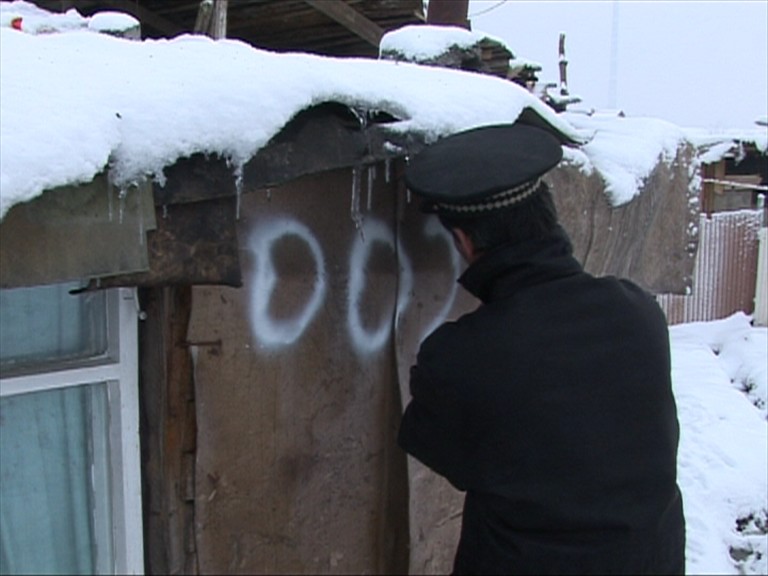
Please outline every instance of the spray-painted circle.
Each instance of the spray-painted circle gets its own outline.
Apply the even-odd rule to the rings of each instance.
[[[251,237],[249,245],[256,259],[256,265],[253,277],[254,290],[251,312],[252,328],[257,339],[264,346],[284,346],[294,343],[303,333],[318,311],[326,292],[326,275],[324,258],[319,244],[311,232],[304,224],[292,219],[279,218],[259,226]],[[269,304],[277,281],[277,277],[272,259],[272,248],[275,242],[288,236],[296,236],[306,243],[315,262],[316,272],[312,295],[302,310],[290,319],[277,321],[269,317]]]
[[[458,251],[454,248],[453,239],[446,229],[441,225],[436,217],[426,219],[424,226],[424,235],[428,238],[438,238],[443,240],[447,244],[449,253],[451,258],[451,264],[454,277],[458,277],[460,270],[461,263]],[[455,282],[451,284],[450,291],[444,302],[443,306],[436,316],[423,332],[420,339],[420,343],[443,323],[447,318],[453,306],[456,296],[458,284]]]
[[[362,324],[359,309],[359,302],[366,286],[365,267],[374,243],[381,242],[389,246],[394,250],[394,238],[390,229],[378,220],[370,219],[365,221],[363,231],[365,240],[357,236],[350,255],[349,267],[350,271],[347,323],[351,340],[357,351],[363,353],[372,353],[382,347],[389,337],[392,326],[392,320],[387,318],[375,329],[366,329]]]

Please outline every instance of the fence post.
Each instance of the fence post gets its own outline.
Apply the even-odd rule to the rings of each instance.
[[[754,304],[753,324],[757,326],[764,326],[768,325],[768,230],[765,213],[765,194],[760,194],[758,198],[758,207],[761,211],[762,215],[762,225],[758,234],[758,252],[757,273]]]

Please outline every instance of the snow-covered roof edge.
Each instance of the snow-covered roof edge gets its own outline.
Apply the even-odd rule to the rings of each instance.
[[[181,36],[171,40],[126,41],[86,32],[81,25],[61,27],[67,34],[28,35],[4,27],[0,40],[0,199],[0,219],[13,204],[26,200],[52,187],[86,182],[107,168],[119,185],[148,176],[163,181],[163,170],[180,158],[197,153],[214,153],[229,158],[237,171],[299,112],[324,102],[337,102],[358,110],[384,111],[397,119],[387,127],[394,133],[419,135],[426,142],[475,126],[515,121],[525,111],[531,112],[574,141],[590,141],[578,151],[567,152],[566,159],[602,175],[611,202],[618,207],[637,195],[658,161],[672,161],[681,145],[692,142],[691,133],[664,121],[647,118],[619,118],[608,115],[557,114],[531,93],[510,82],[482,74],[370,59],[339,59],[303,54],[275,54],[232,40],[215,41],[199,36]],[[450,40],[457,32],[449,28],[419,26],[431,33],[443,32]],[[11,12],[7,8],[31,5],[18,2],[0,2],[0,15]],[[467,42],[488,36],[459,29]],[[754,140],[765,149],[764,130]]]
[[[364,59],[341,59],[302,54],[280,54],[259,50],[236,40],[215,41],[201,36],[182,36],[169,40],[130,41],[82,31],[34,36],[3,27],[0,31],[0,216],[16,203],[27,200],[51,187],[86,182],[108,167],[119,185],[150,175],[162,179],[163,169],[178,159],[199,152],[229,157],[236,168],[249,160],[300,111],[323,102],[337,102],[353,108],[385,111],[397,120],[387,126],[392,132],[421,134],[426,141],[480,125],[515,121],[523,110],[530,109],[567,137],[578,140],[582,134],[532,95],[513,83],[485,75],[405,63]]]

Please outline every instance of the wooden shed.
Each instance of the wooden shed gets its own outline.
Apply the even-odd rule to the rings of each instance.
[[[84,294],[117,286],[138,287],[139,326],[138,372],[140,396],[145,558],[148,572],[295,573],[445,571],[453,552],[461,499],[446,483],[407,458],[394,444],[400,412],[407,395],[408,371],[420,340],[439,323],[477,305],[454,284],[462,268],[448,235],[410,200],[401,180],[403,157],[390,155],[375,124],[363,129],[341,105],[325,105],[299,115],[246,167],[241,194],[223,160],[199,156],[179,161],[167,171],[167,184],[136,195],[136,207],[125,206],[122,228],[137,248],[144,228],[148,269],[140,272],[91,274]],[[627,274],[649,287],[676,288],[688,271],[687,172],[681,163],[677,169],[661,165],[638,200],[616,210],[607,203],[598,176],[587,177],[565,165],[550,177],[565,225],[573,236],[578,256],[593,272]],[[90,259],[97,222],[110,226],[106,200],[100,208],[73,198],[108,198],[106,179],[100,179],[101,192],[61,189],[11,209],[0,226],[0,262],[3,286],[41,284],[71,278],[44,274],[64,263]],[[23,254],[23,269],[13,260]]]
[[[478,305],[454,283],[462,268],[450,238],[433,217],[422,214],[404,186],[401,174],[407,157],[425,145],[423,133],[388,134],[386,117],[353,109],[340,102],[326,102],[299,112],[235,177],[223,158],[198,154],[166,167],[164,186],[146,181],[127,193],[114,188],[105,173],[85,185],[50,190],[29,203],[14,205],[0,224],[0,282],[4,318],[14,308],[25,333],[3,320],[3,343],[35,334],[24,318],[49,315],[40,305],[51,293],[30,297],[26,291],[74,280],[56,293],[56,314],[77,300],[83,325],[105,327],[104,346],[49,364],[21,356],[1,365],[5,398],[21,403],[49,390],[52,373],[65,391],[75,383],[107,383],[107,394],[90,396],[86,405],[104,404],[109,456],[103,490],[111,493],[109,510],[89,523],[94,548],[93,567],[115,572],[182,573],[443,573],[449,571],[460,522],[461,494],[402,452],[394,443],[401,411],[408,398],[408,373],[420,341],[437,325]],[[617,208],[608,203],[601,178],[564,163],[548,176],[565,227],[573,237],[577,257],[594,273],[626,275],[655,292],[682,292],[689,285],[696,239],[691,227],[690,149],[681,148],[676,163],[660,162],[635,200]],[[310,20],[323,2],[232,2],[231,19],[243,18],[241,30],[275,32],[272,46],[310,49],[303,35],[276,32],[289,5]],[[168,33],[175,18],[192,21],[191,3],[141,2],[89,2],[86,6],[131,8],[159,32]],[[402,2],[351,0],[345,4],[381,25],[413,17]],[[346,41],[331,41],[326,21],[322,45],[366,54]],[[105,322],[92,322],[92,307],[108,311]],[[91,440],[85,454],[101,455]],[[7,428],[6,439],[24,428]],[[38,2],[64,8],[67,2]],[[129,422],[138,415],[138,431]]]

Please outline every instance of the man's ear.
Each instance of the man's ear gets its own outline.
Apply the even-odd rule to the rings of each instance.
[[[470,263],[474,261],[478,255],[475,250],[474,244],[469,235],[460,228],[453,227],[451,230],[455,245],[457,249],[467,262]]]

